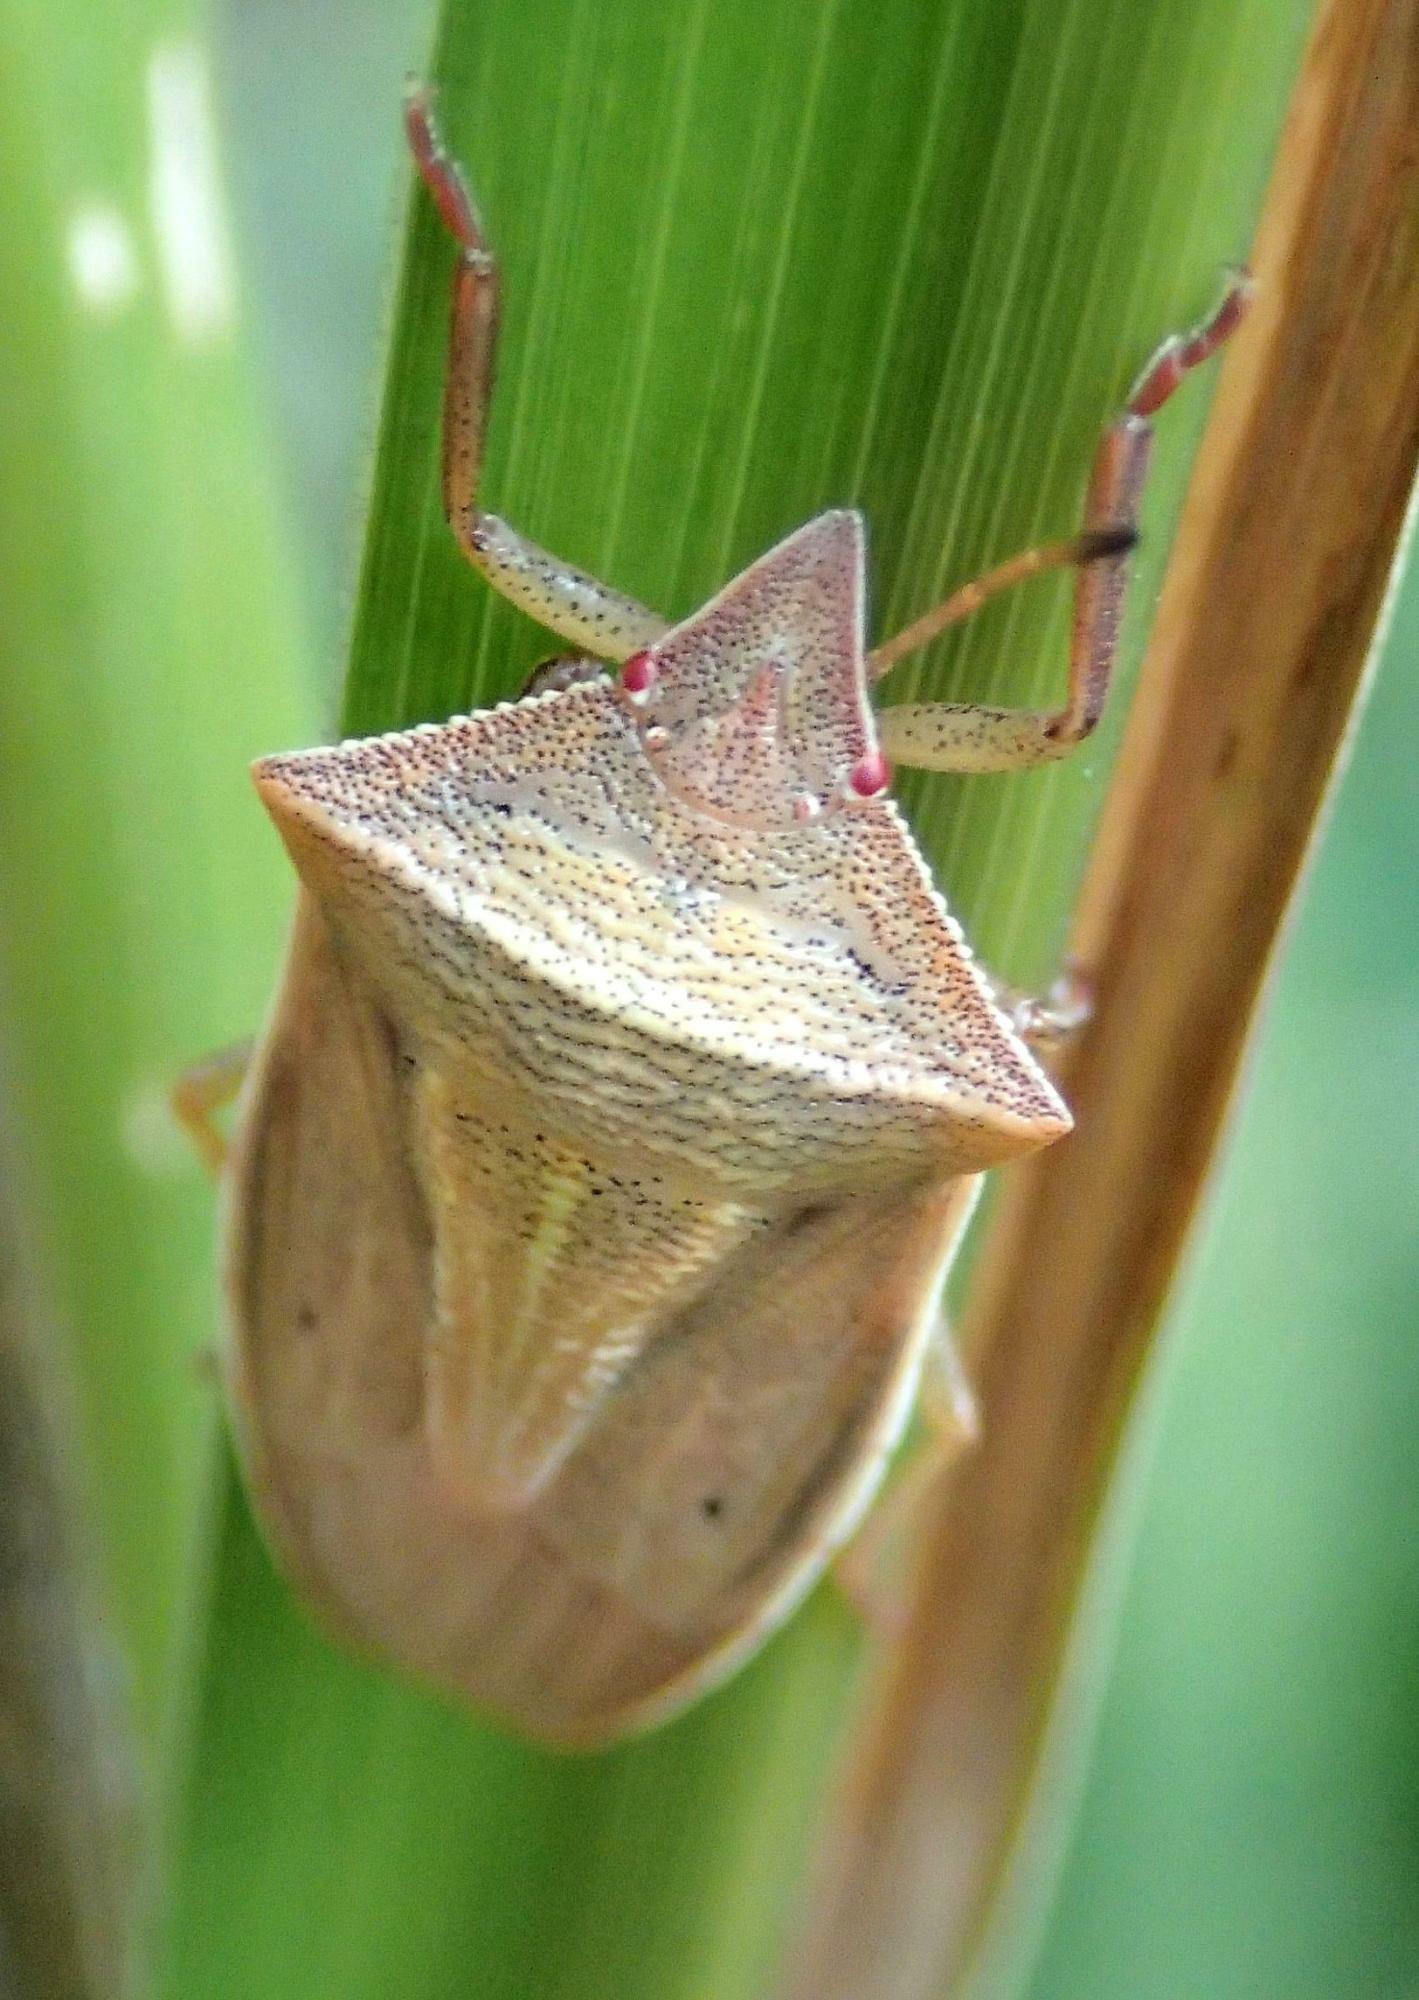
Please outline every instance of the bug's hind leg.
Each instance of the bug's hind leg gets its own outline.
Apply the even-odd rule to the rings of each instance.
[[[445,510],[460,549],[495,589],[553,632],[602,659],[617,662],[656,643],[669,623],[634,599],[553,556],[493,514],[480,510],[478,493],[494,369],[500,305],[500,275],[462,171],[442,147],[427,91],[416,90],[406,99],[406,129],[415,163],[459,249],[453,292],[450,344],[444,398],[442,479]]]
[[[1251,294],[1250,277],[1237,271],[1213,315],[1190,334],[1165,340],[1140,376],[1121,415],[1104,432],[1094,458],[1082,531],[1069,539],[1025,552],[963,587],[868,656],[869,671],[876,678],[1003,589],[1043,571],[1071,565],[1078,569],[1066,701],[1058,710],[1033,711],[968,704],[911,704],[883,710],[879,717],[880,741],[887,756],[908,765],[963,773],[1021,769],[1066,755],[1094,729],[1103,711],[1115,664],[1121,611],[1154,434],[1153,417],[1189,373],[1215,353],[1243,319]]]
[[[936,1322],[924,1356],[919,1409],[928,1432],[833,1564],[833,1579],[871,1632],[890,1641],[901,1633],[908,1615],[911,1567],[917,1532],[943,1482],[980,1436],[979,1409],[945,1313]]]
[[[252,1060],[253,1042],[248,1039],[213,1054],[184,1072],[170,1091],[171,1110],[206,1167],[215,1175],[222,1173],[228,1154],[228,1142],[216,1115],[232,1103],[240,1090]]]

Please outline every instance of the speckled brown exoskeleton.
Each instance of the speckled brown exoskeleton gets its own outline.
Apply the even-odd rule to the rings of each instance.
[[[303,884],[285,981],[252,1066],[227,1174],[228,1381],[242,1459],[258,1514],[285,1570],[338,1633],[544,1739],[591,1743],[662,1718],[723,1677],[798,1601],[866,1508],[912,1404],[949,1263],[983,1171],[1063,1136],[1071,1120],[1014,1014],[974,962],[889,794],[890,760],[960,773],[1014,769],[1065,755],[1093,729],[1104,701],[1155,408],[1240,318],[1244,280],[1196,334],[1164,344],[1099,446],[1081,532],[1000,566],[871,651],[864,644],[864,529],[854,510],[819,514],[677,625],[547,554],[480,506],[479,476],[498,313],[498,275],[469,193],[417,95],[407,117],[416,162],[458,245],[445,419],[444,496],[457,543],[484,578],[588,659],[506,706],[439,725],[263,759],[254,776]],[[1079,567],[1067,699],[1048,714],[940,703],[872,710],[871,689],[890,667],[1005,585],[1061,563]],[[211,1146],[210,1093],[196,1083],[183,1108]]]

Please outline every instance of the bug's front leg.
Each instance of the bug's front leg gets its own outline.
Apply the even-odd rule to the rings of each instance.
[[[500,301],[499,272],[462,171],[441,145],[427,91],[415,90],[406,101],[406,128],[415,163],[458,247],[444,405],[442,475],[445,510],[461,551],[497,591],[556,634],[606,661],[619,662],[656,643],[669,623],[634,599],[553,556],[493,514],[480,510],[478,493],[495,361]]]
[[[1164,341],[1140,376],[1121,415],[1103,432],[1091,472],[1083,528],[1076,536],[1023,553],[968,584],[869,655],[869,671],[877,678],[1004,588],[1047,570],[1073,564],[1078,569],[1066,702],[1057,710],[1033,711],[974,704],[909,704],[883,710],[878,717],[881,746],[888,757],[916,767],[966,773],[1024,768],[1064,756],[1093,731],[1103,711],[1115,663],[1121,611],[1154,434],[1153,417],[1189,373],[1216,352],[1245,316],[1252,284],[1245,272],[1236,272],[1214,315],[1191,333]]]

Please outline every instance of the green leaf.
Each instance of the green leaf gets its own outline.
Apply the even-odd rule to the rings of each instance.
[[[7,860],[8,994],[21,1118],[35,1137],[34,1171],[55,1233],[53,1268],[82,1343],[91,1441],[147,1707],[155,1715],[192,1507],[171,1498],[194,1475],[194,1410],[211,1399],[187,1368],[207,1317],[191,1290],[195,1243],[206,1235],[208,1199],[165,1119],[164,1094],[184,1061],[250,1027],[288,894],[250,805],[245,756],[302,723],[290,690],[295,649],[290,580],[273,522],[235,347],[235,304],[222,265],[222,214],[204,207],[206,88],[201,47],[178,30],[141,42],[79,28],[87,10],[11,8],[7,28],[16,61],[0,177],[12,305],[5,317],[6,377],[25,385],[0,414],[5,673],[3,735],[11,751],[0,824]],[[188,216],[165,211],[156,153],[173,151],[167,172],[187,177]],[[182,259],[213,259],[210,271],[182,271]],[[124,1447],[147,1433],[141,1459]]]
[[[95,1634],[106,1698],[134,1721],[134,1774],[105,1768],[99,1781],[160,1805],[188,1717],[192,1639],[205,1609],[216,1398],[196,1359],[212,1338],[211,1191],[167,1112],[166,1094],[185,1064],[248,1030],[260,1011],[290,892],[243,773],[248,756],[305,729],[292,584],[241,357],[203,54],[186,7],[140,0],[120,11],[2,0],[7,109],[0,130],[0,362],[8,389],[0,403],[0,743],[0,935],[7,1141],[37,1314],[61,1336],[55,1360],[75,1449],[54,1474],[83,1510],[87,1560],[107,1615]]]

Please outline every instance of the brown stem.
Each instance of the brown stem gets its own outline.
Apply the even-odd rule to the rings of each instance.
[[[910,1631],[887,1663],[826,1844],[819,1888],[790,1990],[801,2000],[936,2000],[953,1990],[989,1907],[1032,1770],[1090,1533],[1148,1345],[1219,1138],[1275,945],[1301,874],[1370,657],[1419,453],[1419,0],[1325,0],[1296,90],[1257,248],[1257,307],[1228,364],[1186,511],[1140,697],[1078,918],[1073,953],[1097,982],[1095,1019],[1074,1054],[1066,1084],[1079,1126],[1073,1138],[1012,1178],[984,1250],[967,1333],[985,1418],[984,1442],[941,1497],[923,1539]]]

